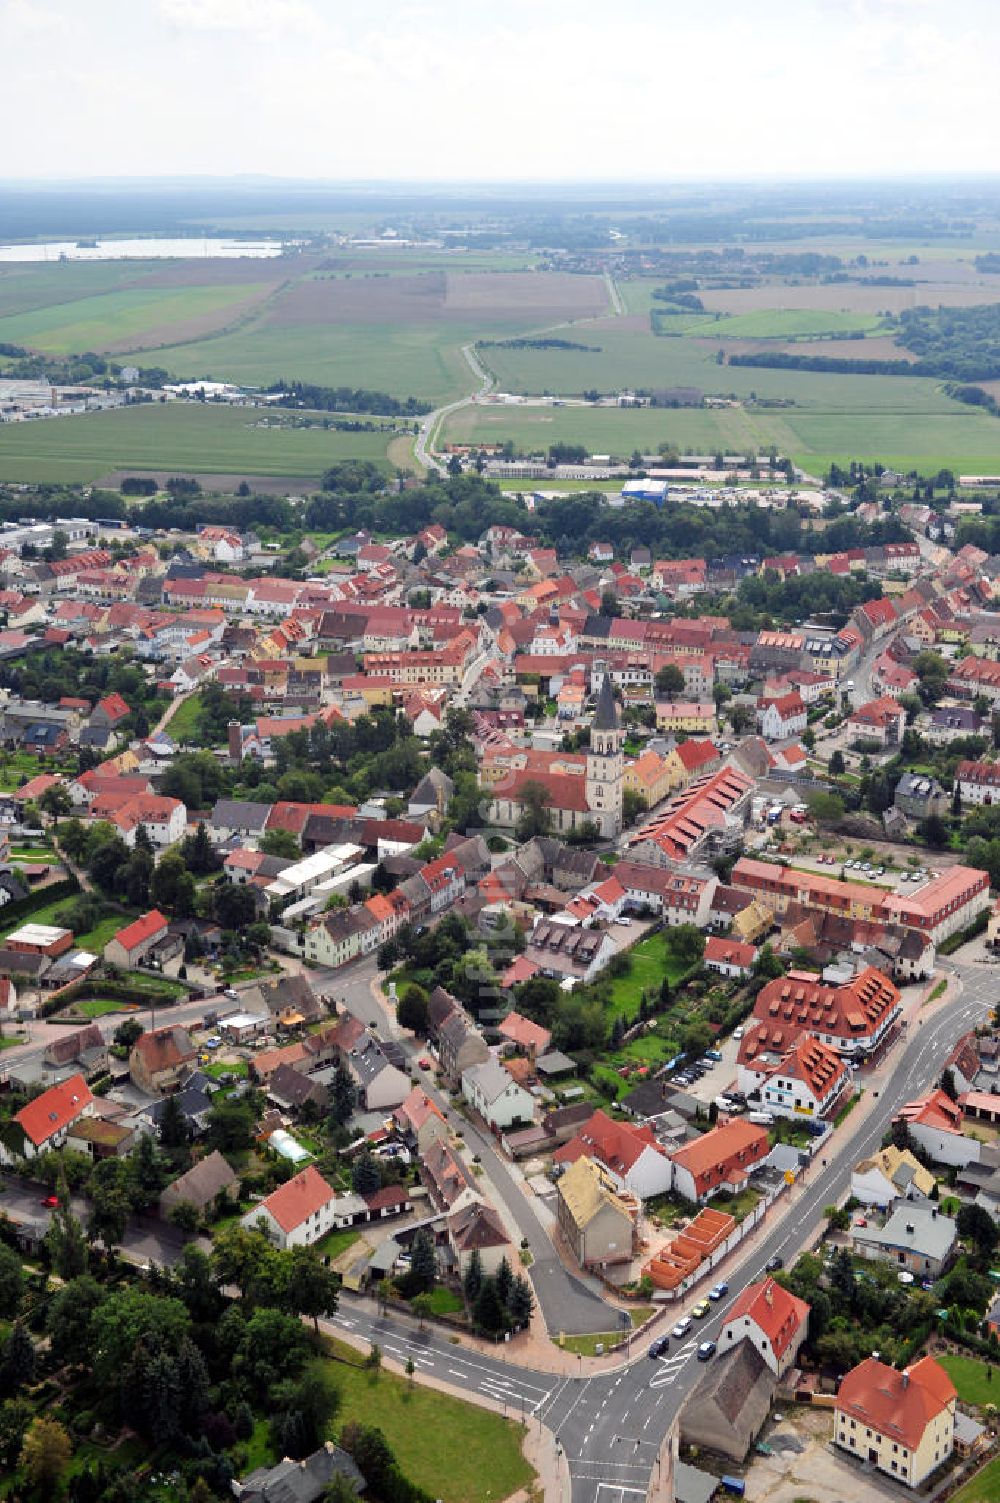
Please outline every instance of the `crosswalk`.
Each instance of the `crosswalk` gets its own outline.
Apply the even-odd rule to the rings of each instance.
[[[697,1344],[696,1338],[692,1338],[670,1355],[657,1359],[657,1369],[650,1381],[650,1389],[670,1386],[675,1382],[681,1370],[689,1360]]]

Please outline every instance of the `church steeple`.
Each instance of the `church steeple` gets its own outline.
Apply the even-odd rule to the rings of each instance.
[[[610,672],[605,668],[590,729],[590,742],[586,770],[587,799],[591,815],[600,825],[604,835],[617,835],[622,829],[623,785],[624,764],[623,759],[624,732],[621,725]]]

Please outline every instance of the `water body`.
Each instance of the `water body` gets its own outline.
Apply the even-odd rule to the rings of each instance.
[[[287,249],[294,249],[300,242],[187,237],[169,238],[148,238],[75,241],[56,241],[32,244],[0,245],[0,262],[100,261],[130,259],[201,258],[207,259],[273,258],[281,255]]]

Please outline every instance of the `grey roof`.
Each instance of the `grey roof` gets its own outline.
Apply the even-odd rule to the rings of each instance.
[[[955,1242],[957,1233],[956,1222],[933,1209],[908,1203],[894,1210],[882,1229],[870,1226],[854,1236],[855,1240],[878,1245],[886,1249],[909,1249],[930,1259],[942,1261],[949,1255]]]
[[[558,1050],[551,1050],[536,1059],[536,1070],[542,1075],[556,1075],[569,1072],[576,1068],[575,1061],[567,1055]]]
[[[237,1176],[220,1152],[215,1150],[197,1163],[191,1169],[167,1186],[164,1193],[169,1193],[169,1200],[179,1199],[188,1201],[200,1209],[209,1204],[221,1190],[225,1190],[237,1182]]]
[[[595,711],[591,724],[591,729],[606,730],[614,730],[619,728],[619,719],[617,707],[614,696],[610,673],[606,672],[603,677]]]
[[[368,1262],[368,1270],[373,1273],[388,1273],[394,1265],[402,1250],[401,1245],[393,1238],[388,1238],[376,1248]]]
[[[213,808],[210,818],[210,824],[215,828],[255,830],[263,833],[272,805],[242,800],[219,799]]]
[[[677,1503],[708,1503],[719,1484],[718,1477],[677,1459],[674,1464],[674,1497]]]
[[[365,1479],[349,1454],[331,1442],[302,1461],[285,1458],[274,1466],[258,1468],[240,1481],[240,1496],[244,1503],[314,1503],[322,1497],[336,1474],[345,1476],[357,1494],[365,1487]]]
[[[463,1073],[463,1081],[470,1080],[480,1091],[489,1105],[498,1100],[513,1083],[512,1075],[493,1057],[481,1063],[468,1067]]]

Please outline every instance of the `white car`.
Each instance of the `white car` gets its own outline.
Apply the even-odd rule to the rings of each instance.
[[[687,1335],[693,1324],[692,1316],[683,1316],[676,1324],[673,1329],[672,1334],[674,1338],[679,1339]]]

